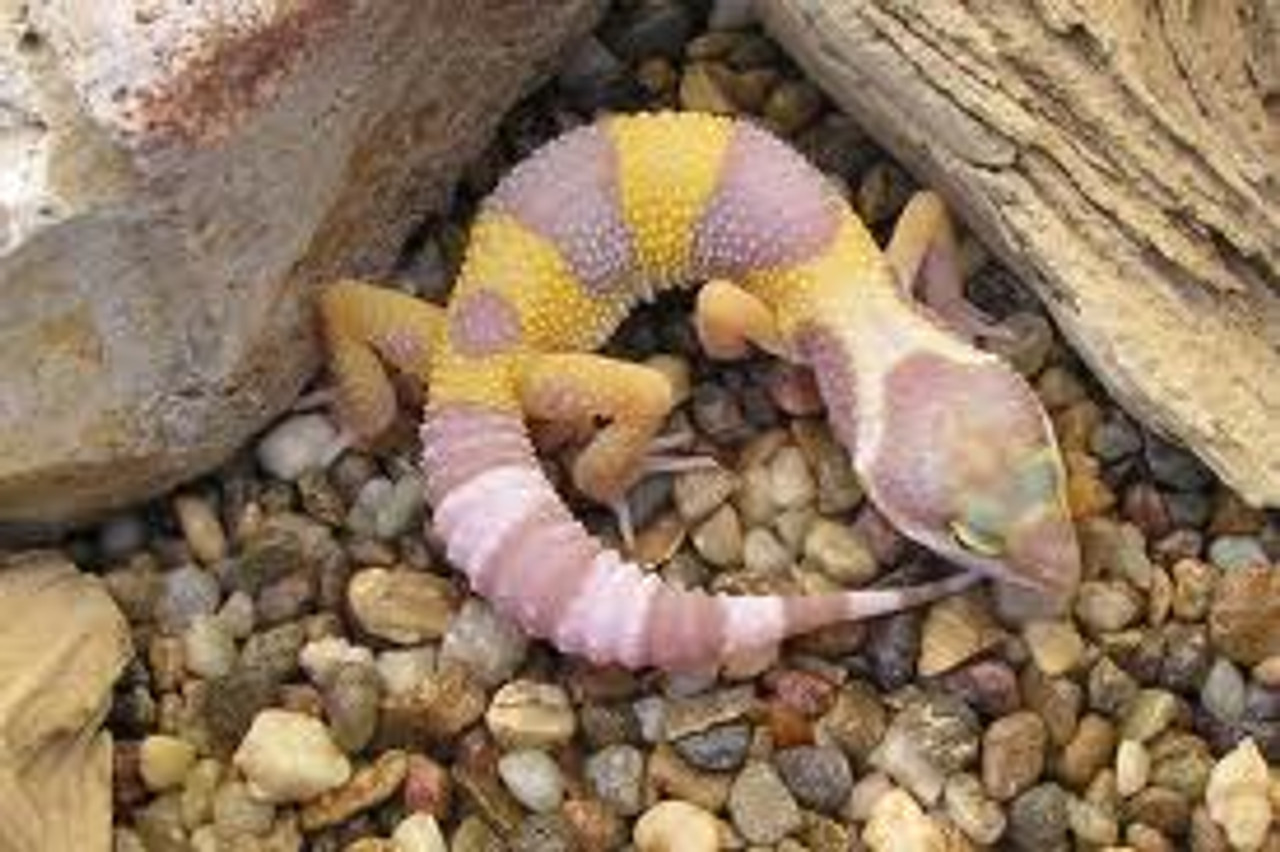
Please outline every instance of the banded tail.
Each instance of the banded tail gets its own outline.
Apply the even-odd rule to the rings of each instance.
[[[583,656],[598,664],[618,663],[631,668],[693,669],[709,666],[731,656],[775,645],[787,638],[835,623],[892,613],[960,591],[979,579],[968,573],[905,589],[856,591],[808,596],[725,596],[673,588],[596,540],[572,515],[541,470],[521,417],[515,414],[477,406],[453,404],[429,407],[422,433],[430,503],[435,507],[435,527],[444,540],[448,558],[468,575],[474,589],[533,636],[551,641],[562,651]]]

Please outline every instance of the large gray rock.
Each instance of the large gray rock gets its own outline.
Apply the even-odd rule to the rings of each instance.
[[[82,573],[60,556],[35,552],[0,560],[0,852],[107,852],[111,847],[111,795],[112,747],[109,735],[98,729],[110,705],[112,685],[132,654],[127,625],[98,578]]]
[[[428,209],[440,207],[460,166],[475,154],[529,79],[596,16],[600,0],[362,0],[199,0],[140,3],[121,0],[0,0],[0,522],[73,522],[158,492],[219,462],[292,399],[318,361],[307,307],[314,283],[341,274],[374,274],[387,268],[406,232]]]

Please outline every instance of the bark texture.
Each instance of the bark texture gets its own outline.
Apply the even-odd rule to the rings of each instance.
[[[767,0],[758,5],[768,27],[815,80],[882,143],[948,197],[965,224],[1038,291],[1069,339],[1124,406],[1148,425],[1186,444],[1251,502],[1280,507],[1280,4],[1274,0],[1039,1],[1035,3],[883,0]]]

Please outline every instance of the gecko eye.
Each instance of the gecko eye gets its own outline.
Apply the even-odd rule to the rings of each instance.
[[[979,556],[987,558],[995,558],[1001,556],[1005,551],[1004,543],[998,535],[979,529],[960,521],[952,521],[949,525],[949,530],[954,542],[964,550]]]

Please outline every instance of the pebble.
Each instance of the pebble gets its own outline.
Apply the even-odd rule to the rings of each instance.
[[[1082,554],[1087,574],[1125,581],[1139,589],[1149,588],[1154,567],[1146,552],[1146,541],[1140,529],[1132,523],[1118,523],[1106,518],[1088,518],[1081,525],[1081,538]]]
[[[738,770],[745,762],[752,738],[752,730],[747,724],[728,724],[717,726],[676,739],[672,744],[676,752],[692,766],[706,771],[725,772]]]
[[[1024,627],[1023,637],[1037,667],[1047,676],[1053,677],[1069,673],[1081,662],[1085,649],[1084,641],[1073,623],[1069,621],[1049,621],[1039,620],[1030,622]]]
[[[407,810],[427,814],[443,820],[450,812],[453,795],[452,779],[447,769],[422,753],[409,753],[403,787],[403,804]]]
[[[874,556],[859,534],[847,525],[824,518],[818,518],[812,525],[804,538],[804,566],[821,572],[842,586],[853,587],[865,585],[876,577],[878,569]]]
[[[1122,738],[1139,741],[1144,743],[1158,736],[1171,725],[1179,713],[1178,698],[1166,690],[1147,688],[1140,691],[1130,704],[1122,720],[1120,731]]]
[[[774,755],[774,763],[783,781],[802,807],[828,814],[836,815],[846,803],[853,785],[853,774],[848,760],[838,748],[831,746],[800,746],[781,750]]]
[[[362,629],[373,636],[403,645],[417,644],[443,636],[457,607],[452,585],[445,579],[422,571],[369,568],[356,573],[351,579],[347,593],[347,600],[353,615]]]
[[[777,843],[801,827],[802,815],[795,800],[772,766],[762,762],[751,763],[737,775],[730,790],[727,807],[735,827],[749,843],[763,845]]]
[[[322,697],[325,714],[328,719],[335,742],[347,753],[357,753],[370,743],[377,728],[381,695],[379,675],[372,665],[361,662],[341,665],[322,688]]]
[[[553,814],[536,814],[522,821],[511,840],[510,846],[511,852],[576,852],[577,848],[573,828],[561,813]]]
[[[862,840],[872,852],[945,852],[948,848],[947,840],[937,822],[925,813],[910,795],[901,789],[893,789],[878,798],[873,806],[862,835]]]
[[[702,62],[695,62],[686,67],[681,77],[679,89],[680,106],[687,110],[723,115],[732,115],[739,112],[728,81],[729,72],[722,66],[716,63]]]
[[[380,503],[373,508],[373,537],[380,540],[392,540],[409,531],[421,522],[426,504],[426,482],[416,473],[408,473],[395,481],[391,489]]]
[[[719,821],[709,812],[685,801],[667,800],[658,803],[644,812],[635,824],[632,837],[638,852],[716,852],[720,847]]]
[[[1032,785],[1040,776],[1045,764],[1047,744],[1047,732],[1043,720],[1031,711],[1020,711],[996,720],[988,727],[983,736],[981,769],[984,786],[990,796],[999,801],[1010,800]]]
[[[691,402],[691,412],[698,429],[713,442],[722,444],[731,442],[746,436],[749,432],[744,413],[737,396],[733,392],[719,384],[703,382],[695,386]]]
[[[1037,850],[1061,848],[1065,842],[1068,829],[1068,796],[1062,788],[1052,783],[1043,783],[1028,790],[1015,799],[1008,812],[1008,827],[1007,836],[1017,848]]]
[[[559,808],[564,796],[564,782],[558,765],[546,752],[538,750],[520,750],[507,753],[498,760],[497,771],[505,785],[519,803],[527,809],[536,813],[549,813]]]
[[[1093,847],[1114,847],[1119,840],[1119,824],[1110,809],[1096,803],[1073,797],[1068,802],[1068,820],[1071,831],[1079,840]]]
[[[527,680],[516,680],[502,686],[494,695],[485,714],[486,725],[500,746],[507,749],[553,749],[569,742],[576,729],[576,719],[567,692],[558,685]]]
[[[181,795],[181,807],[184,824],[188,826],[200,825],[211,821],[213,817],[214,798],[224,775],[224,767],[219,761],[212,759],[204,759],[197,762],[185,775]]]
[[[869,758],[869,763],[889,775],[927,805],[935,804],[941,795],[947,776],[970,765],[979,754],[979,723],[973,711],[957,698],[943,694],[933,694],[922,700],[914,701],[895,717],[884,737]]]
[[[693,531],[691,541],[697,553],[711,565],[721,568],[727,568],[740,564],[743,556],[743,529],[737,513],[731,505],[725,504],[717,509]]]
[[[373,653],[369,648],[352,644],[345,638],[333,636],[326,636],[306,642],[299,653],[299,664],[314,684],[322,686],[330,681],[338,670],[346,665],[373,665]]]
[[[1228,571],[1249,568],[1268,568],[1270,561],[1260,542],[1254,536],[1232,535],[1223,535],[1215,538],[1210,542],[1207,554],[1211,563],[1220,569]]]
[[[743,541],[743,565],[748,572],[763,574],[782,574],[790,568],[794,560],[790,550],[768,528],[756,527],[747,531]]]
[[[999,804],[991,800],[987,795],[980,780],[971,773],[959,773],[948,778],[943,796],[946,813],[963,833],[977,844],[988,846],[995,843],[1006,829],[1006,818]]]
[[[714,0],[708,16],[708,27],[712,30],[738,30],[747,28],[756,21],[757,16],[753,0]]]
[[[1087,683],[1089,707],[1101,713],[1115,716],[1136,697],[1140,687],[1136,680],[1129,673],[1122,669],[1109,657],[1103,655],[1090,670]]]
[[[291,482],[301,477],[303,473],[313,469],[326,467],[330,460],[338,438],[338,430],[330,419],[316,412],[292,415],[281,421],[268,431],[258,443],[256,453],[258,462],[266,472],[277,479]]]
[[[408,758],[405,752],[393,750],[382,753],[372,764],[361,767],[341,786],[322,793],[305,804],[300,812],[300,824],[304,831],[311,832],[346,822],[357,815],[373,809],[393,796],[401,787],[407,774]]]
[[[174,788],[183,784],[187,775],[195,763],[197,755],[194,745],[176,737],[161,734],[149,736],[142,741],[139,751],[139,768],[141,776],[148,789],[158,792]]]
[[[1209,778],[1205,799],[1210,816],[1225,832],[1229,841],[1236,849],[1258,849],[1263,845],[1273,818],[1273,808],[1269,794],[1270,783],[1268,765],[1252,739],[1245,739],[1215,765]]]
[[[103,558],[109,562],[123,559],[141,549],[145,546],[149,535],[147,524],[138,514],[131,512],[110,517],[97,530],[97,546]]]
[[[1202,621],[1208,613],[1211,605],[1217,580],[1217,574],[1213,567],[1196,559],[1182,558],[1175,563],[1171,570],[1173,582],[1172,611],[1176,617],[1191,622]]]
[[[1150,777],[1151,765],[1150,753],[1140,741],[1125,739],[1120,742],[1116,752],[1116,766],[1115,781],[1117,793],[1123,797],[1132,796],[1147,786]]]
[[[684,472],[673,479],[672,498],[678,513],[687,523],[696,523],[708,517],[731,497],[739,486],[738,477],[731,471],[720,468]]]
[[[870,663],[873,677],[877,685],[884,690],[889,691],[905,686],[913,679],[921,641],[922,620],[918,611],[908,611],[877,620],[870,625],[865,646],[865,653]]]
[[[335,745],[327,728],[318,720],[303,714],[268,708],[257,714],[248,732],[233,757],[233,762],[244,774],[256,795],[269,802],[303,801],[345,784],[351,773],[351,766],[345,755]]]
[[[1190,453],[1154,435],[1148,435],[1144,454],[1148,466],[1154,479],[1159,483],[1180,491],[1196,491],[1206,487],[1213,482],[1213,474]]]
[[[971,594],[951,596],[931,606],[926,613],[922,627],[920,653],[917,669],[921,676],[930,677],[952,670],[996,645],[1006,636],[992,617],[989,607],[980,596]]]
[[[516,624],[495,612],[489,604],[476,598],[469,598],[451,621],[442,643],[439,658],[441,663],[452,662],[466,667],[485,685],[496,686],[510,680],[524,661],[528,648],[528,640]]]
[[[299,669],[298,661],[299,655],[307,640],[306,627],[302,622],[291,622],[251,635],[243,645],[239,663],[240,668],[264,670],[277,680],[284,680],[294,675]]]
[[[1118,415],[1113,415],[1097,424],[1090,436],[1090,450],[1105,463],[1112,464],[1133,455],[1142,449],[1142,435],[1129,418]]]
[[[1086,581],[1080,585],[1075,602],[1075,614],[1090,632],[1097,634],[1117,632],[1133,624],[1143,612],[1143,601],[1139,594],[1125,582]]]
[[[1207,711],[1222,722],[1231,723],[1239,720],[1244,710],[1246,698],[1246,679],[1237,667],[1224,657],[1214,661],[1200,691],[1201,703]]]
[[[252,793],[248,784],[238,780],[231,780],[219,786],[213,798],[212,813],[213,823],[219,836],[230,839],[261,836],[270,832],[275,816],[275,808],[271,803],[262,801]]]
[[[796,508],[810,505],[815,501],[817,494],[816,484],[805,457],[800,448],[793,445],[782,446],[775,452],[768,463],[769,483],[773,502],[782,509]]]
[[[428,814],[416,813],[406,817],[397,825],[391,836],[397,852],[450,852],[436,818]]]
[[[221,592],[217,579],[210,573],[194,565],[189,564],[163,574],[160,594],[155,606],[156,619],[163,632],[177,634],[188,628],[197,616],[215,614],[221,600]]]
[[[389,695],[403,695],[411,692],[436,669],[436,649],[432,646],[425,645],[416,647],[389,649],[380,653],[377,657],[375,665],[380,676],[383,690]]]
[[[180,528],[193,556],[202,564],[211,565],[220,561],[226,557],[228,549],[227,538],[215,509],[209,501],[194,495],[182,495],[174,498],[173,507]]]
[[[1075,789],[1082,789],[1105,767],[1111,763],[1116,744],[1116,731],[1111,721],[1103,716],[1091,712],[1080,720],[1074,736],[1064,747],[1059,757],[1057,766],[1059,778],[1068,786]]]
[[[208,679],[222,677],[230,672],[235,662],[237,651],[235,639],[217,616],[201,615],[195,617],[183,635],[183,655],[186,669],[199,677]]]
[[[609,805],[621,816],[633,816],[641,812],[643,805],[643,780],[645,765],[645,756],[638,749],[628,745],[608,746],[587,758],[584,768],[586,778],[595,795]]]
[[[255,602],[252,597],[242,591],[235,591],[224,601],[217,613],[217,618],[225,629],[234,639],[241,640],[245,639],[252,634],[256,624]]]
[[[674,60],[678,58],[695,29],[695,21],[689,8],[673,0],[649,0],[645,2],[631,5],[625,14],[607,17],[600,27],[599,37],[616,54],[623,59],[632,61],[656,55]]]

